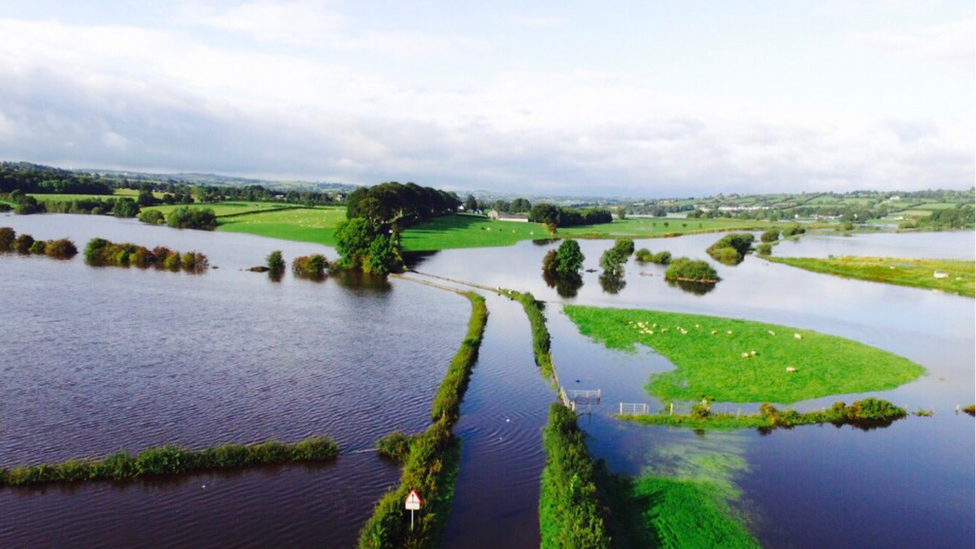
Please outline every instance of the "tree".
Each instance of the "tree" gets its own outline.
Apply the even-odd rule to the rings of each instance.
[[[214,230],[217,225],[216,215],[212,208],[199,208],[181,207],[171,211],[167,217],[167,223],[169,227],[184,229]]]
[[[115,217],[130,218],[136,217],[140,210],[139,204],[130,198],[123,198],[116,201],[112,209],[112,213]]]
[[[510,209],[511,213],[522,213],[529,212],[532,208],[532,204],[527,199],[523,198],[516,198],[511,202]]]
[[[761,242],[766,243],[774,242],[778,240],[780,236],[780,231],[777,229],[771,229],[764,232],[761,236]]]
[[[562,242],[557,253],[557,266],[556,270],[562,274],[577,273],[582,269],[585,258],[577,241],[570,239]]]
[[[476,198],[472,195],[468,195],[465,200],[464,205],[465,210],[469,212],[473,212],[478,210],[478,202]]]
[[[16,239],[16,234],[15,230],[9,227],[2,227],[0,230],[0,253],[12,251],[14,243]]]

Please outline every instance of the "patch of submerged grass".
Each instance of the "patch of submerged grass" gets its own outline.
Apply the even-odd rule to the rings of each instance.
[[[813,331],[737,319],[653,311],[603,308],[568,305],[563,309],[584,334],[612,349],[631,351],[639,344],[652,348],[674,364],[675,370],[652,375],[647,388],[650,393],[671,400],[698,400],[704,395],[721,402],[772,402],[787,403],[839,394],[860,393],[892,389],[915,379],[926,372],[924,368],[902,357],[858,342]]]
[[[376,442],[376,447],[379,455],[394,462],[402,464],[406,462],[410,451],[410,445],[414,437],[400,431],[393,431]]]
[[[176,446],[166,446],[149,448],[134,454],[122,451],[102,459],[70,459],[60,463],[25,466],[8,469],[0,469],[0,486],[21,486],[38,483],[101,480],[124,481],[140,477],[178,474],[224,468],[247,467],[298,462],[322,462],[335,460],[339,452],[338,445],[331,438],[315,436],[307,438],[294,444],[271,441],[250,445],[228,444],[200,450],[190,450]]]
[[[867,398],[847,405],[843,402],[838,402],[828,409],[803,413],[792,410],[780,410],[769,404],[762,404],[759,414],[744,414],[719,413],[698,410],[691,414],[620,415],[619,418],[647,425],[664,425],[705,429],[732,429],[755,428],[764,431],[769,431],[779,428],[791,428],[802,425],[830,423],[836,426],[850,425],[863,430],[885,427],[898,420],[907,416],[906,410],[881,399]],[[914,415],[932,415],[924,411]]]
[[[719,547],[750,548],[759,546],[744,524],[743,517],[729,503],[742,497],[733,478],[747,468],[738,439],[727,434],[717,438],[713,435],[706,438],[696,438],[655,447],[648,471],[635,478],[610,474],[602,469],[598,471],[602,498],[610,510],[608,523],[613,535],[614,546],[621,549],[655,547]]]

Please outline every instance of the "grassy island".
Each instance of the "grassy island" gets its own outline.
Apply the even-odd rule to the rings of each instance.
[[[809,330],[728,318],[639,310],[601,308],[567,305],[563,309],[584,334],[612,349],[634,350],[638,344],[652,348],[672,362],[676,369],[653,375],[647,387],[650,393],[668,400],[696,400],[705,397],[722,402],[767,402],[788,403],[838,394],[888,390],[909,382],[924,374],[924,368],[902,357],[858,342]]]
[[[927,259],[909,259],[901,258],[844,256],[830,259],[809,258],[767,257],[769,261],[817,272],[864,280],[921,288],[938,290],[972,297],[976,296],[976,262],[963,260]]]

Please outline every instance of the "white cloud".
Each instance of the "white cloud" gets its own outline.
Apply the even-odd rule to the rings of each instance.
[[[519,26],[536,27],[555,27],[561,24],[562,20],[560,17],[552,16],[516,16],[512,18],[512,23]]]
[[[339,13],[328,9],[320,2],[305,1],[284,3],[267,1],[259,1],[221,8],[201,6],[194,4],[180,6],[178,20],[186,24],[206,26],[218,29],[244,33],[263,41],[279,41],[297,44],[313,44],[328,39],[330,33],[345,26],[348,22],[347,18]]]
[[[976,66],[976,26],[971,22],[959,22],[924,28],[914,32],[893,32],[887,31],[855,33],[852,38],[856,43],[877,48],[914,59],[935,60],[949,63],[962,70],[973,73]]]
[[[567,193],[610,193],[644,196],[707,194],[716,192],[869,188],[970,187],[975,169],[973,128],[965,120],[951,121],[873,118],[810,105],[758,102],[650,88],[618,73],[590,68],[562,71],[512,71],[490,75],[477,85],[461,88],[399,77],[321,59],[214,46],[181,29],[167,31],[121,26],[85,26],[0,20],[0,157],[82,166],[212,171],[234,174],[340,180],[364,184],[393,179],[459,187]],[[437,52],[452,48],[451,38],[423,45],[426,34],[396,33],[380,50],[415,40],[417,51]]]

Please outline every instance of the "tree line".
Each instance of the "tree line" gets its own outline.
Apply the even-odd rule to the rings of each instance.
[[[85,260],[89,264],[95,266],[114,266],[126,268],[133,266],[138,268],[145,269],[152,267],[158,270],[183,271],[191,273],[201,273],[209,267],[209,260],[203,253],[193,251],[181,253],[162,246],[158,246],[151,250],[145,247],[130,243],[116,243],[100,238],[93,238],[88,243],[84,251]]]

